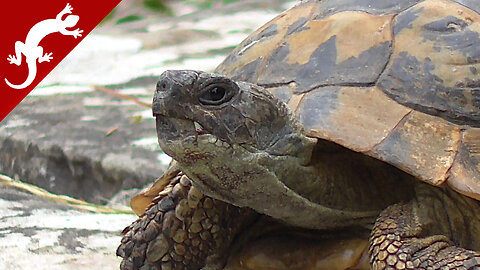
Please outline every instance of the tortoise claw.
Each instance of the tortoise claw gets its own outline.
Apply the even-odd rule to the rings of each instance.
[[[370,256],[370,261],[374,270],[393,269],[408,269],[455,270],[466,269],[471,270],[480,269],[480,253],[456,246],[445,235],[433,235],[425,237],[422,232],[425,225],[414,223],[419,219],[414,217],[414,211],[411,204],[397,204],[388,208],[381,214],[376,223],[371,237],[369,250]]]

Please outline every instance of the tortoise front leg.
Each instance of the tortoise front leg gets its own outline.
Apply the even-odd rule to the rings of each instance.
[[[461,269],[480,269],[480,253],[456,245],[474,249],[478,248],[480,222],[479,218],[480,208],[478,202],[453,194],[453,191],[428,187],[428,188],[421,187],[417,192],[417,199],[405,204],[397,204],[389,207],[382,212],[375,223],[370,240],[369,252],[372,269],[440,269],[444,270]]]
[[[181,270],[204,269],[221,269],[227,258],[230,246],[234,237],[243,227],[248,225],[256,215],[252,210],[239,208],[205,196],[192,186],[188,178],[179,172],[170,182],[139,219],[124,230],[124,235],[120,245],[117,250],[117,255],[123,258],[120,268],[124,270],[131,269],[160,269],[165,270],[170,269]]]

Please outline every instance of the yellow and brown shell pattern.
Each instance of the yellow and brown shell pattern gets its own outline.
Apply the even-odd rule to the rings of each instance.
[[[291,108],[309,136],[329,140],[392,164],[424,181],[437,186],[446,184],[464,195],[480,200],[480,0],[388,0],[380,1],[358,0],[303,1],[303,2],[278,16],[244,40],[218,68],[216,72],[240,80],[258,84],[266,88]]]

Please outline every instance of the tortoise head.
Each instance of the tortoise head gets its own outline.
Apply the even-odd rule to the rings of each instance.
[[[156,118],[157,132],[160,145],[164,152],[179,162],[181,168],[203,192],[220,199],[241,206],[249,206],[249,200],[271,183],[266,183],[262,188],[257,179],[269,173],[271,181],[282,181],[282,168],[307,165],[316,140],[306,137],[287,106],[261,87],[250,83],[234,81],[224,76],[197,71],[180,70],[164,72],[158,82],[153,101],[153,113]]]

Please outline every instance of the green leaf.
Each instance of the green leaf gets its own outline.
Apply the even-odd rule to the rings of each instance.
[[[134,15],[129,15],[127,16],[126,16],[117,20],[116,23],[117,24],[119,24],[129,22],[141,20],[144,18],[142,16]]]

